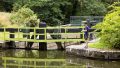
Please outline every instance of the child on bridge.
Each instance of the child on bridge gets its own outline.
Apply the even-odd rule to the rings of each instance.
[[[84,33],[84,37],[86,44],[85,48],[88,48],[88,43],[89,39],[88,41],[89,37],[89,33],[90,27],[88,26],[88,22],[84,22],[84,25],[82,25],[86,27],[82,30]]]

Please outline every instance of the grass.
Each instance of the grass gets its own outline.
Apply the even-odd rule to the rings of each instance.
[[[4,26],[8,26],[11,25],[10,18],[10,13],[2,12],[0,12],[0,24]]]
[[[97,42],[95,43],[90,43],[87,45],[91,48],[104,49],[112,49],[110,47],[103,43]]]
[[[15,24],[11,24],[10,18],[11,14],[11,13],[4,12],[0,12],[0,26],[9,27],[19,27],[19,25]]]

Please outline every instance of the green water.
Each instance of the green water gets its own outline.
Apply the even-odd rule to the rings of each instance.
[[[25,66],[27,67],[22,67],[22,65],[21,63],[21,67],[19,66],[11,66],[13,67],[9,66],[6,66],[6,68],[66,68],[70,68],[71,65],[71,68],[120,68],[120,61],[113,61],[97,60],[89,59],[78,57],[72,55],[68,55],[64,52],[66,51],[55,51],[57,50],[51,51],[44,51],[32,50],[28,51],[24,50],[0,50],[0,56],[1,54],[0,62],[0,68],[5,68],[2,64],[4,64],[4,60],[2,59],[1,58],[8,57],[12,58],[16,58],[20,60],[17,61],[21,61],[23,59],[27,59],[27,58],[31,60],[38,59],[43,59],[43,63],[45,59],[46,61],[46,59],[49,60],[54,59],[52,60],[61,59],[59,60],[63,59],[66,60],[62,62],[60,61],[54,61],[56,62],[49,61],[49,66],[47,67],[48,66],[44,66],[44,62],[42,66],[44,67],[31,67],[27,66],[29,67]],[[59,67],[48,67],[51,66],[55,66],[53,65],[57,66]],[[15,63],[15,60],[8,62],[11,63],[14,61]],[[37,65],[40,65],[40,63],[37,63]],[[48,62],[45,63],[48,64]],[[26,64],[25,62],[24,65]]]

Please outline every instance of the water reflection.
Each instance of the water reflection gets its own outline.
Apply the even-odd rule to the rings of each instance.
[[[57,58],[57,59],[61,58],[65,58],[65,54],[64,51],[45,51],[31,50],[28,51],[24,50],[4,50],[6,51],[1,51],[3,52],[2,56],[5,57],[12,57],[25,58],[38,58],[45,59],[50,58],[52,59],[55,58],[53,59]]]
[[[37,65],[38,67],[34,67],[35,68],[120,68],[120,62],[118,61],[109,61],[97,60],[87,59],[79,57],[68,55],[64,52],[66,51],[44,51],[32,50],[28,51],[24,50],[3,50],[5,51],[0,51],[0,55],[1,55],[3,56],[1,57],[5,59],[0,59],[1,60],[0,63],[0,68],[18,68],[18,67],[21,68],[34,68],[31,66]],[[2,60],[7,60],[7,64],[11,63],[16,64],[18,64],[18,66],[14,66],[10,67],[11,66],[6,67],[6,66],[3,67],[2,64],[6,62],[2,62]],[[20,66],[22,65],[29,65],[27,66]],[[38,66],[42,66],[43,67],[40,67]],[[30,66],[32,67],[29,67]],[[50,67],[51,66],[53,67]]]
[[[81,65],[85,65],[85,68],[120,68],[120,61],[112,61],[102,60],[88,59],[87,59],[83,57],[80,58],[80,57],[70,55],[66,57],[67,60],[66,61],[70,64]]]
[[[3,64],[3,68],[8,68],[6,67],[11,68],[54,68],[52,67],[56,68],[57,67],[61,68],[65,67],[65,52],[63,51],[45,51],[31,50],[28,51],[24,50],[5,50],[1,52],[3,53],[2,56]],[[60,66],[61,66],[63,67],[58,67]]]

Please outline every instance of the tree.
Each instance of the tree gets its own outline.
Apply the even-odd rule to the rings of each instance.
[[[11,22],[14,24],[18,24],[22,26],[35,26],[39,23],[39,19],[37,19],[37,15],[35,14],[34,13],[31,9],[23,7],[22,8],[17,11],[18,12],[13,12],[11,16]]]
[[[77,10],[76,15],[87,16],[92,16],[90,15],[95,16],[104,16],[107,11],[107,10],[105,6],[102,2],[95,0],[78,0],[79,3],[78,4],[77,3],[78,7],[76,10]]]
[[[90,15],[95,16],[104,16],[107,12],[107,7],[114,2],[118,1],[120,0],[109,0],[111,1],[107,0],[2,0],[1,2],[0,0],[0,4],[2,4],[2,8],[6,11],[7,11],[11,12],[12,10],[17,11],[22,7],[25,6],[29,8],[35,12],[37,14],[38,18],[45,20],[46,20],[47,24],[52,26],[54,25],[58,25],[58,22],[65,22],[61,24],[66,24],[66,22],[69,22],[70,18],[69,20],[70,16],[92,16]]]
[[[48,25],[55,26],[53,25],[58,25],[58,23],[64,21],[65,16],[62,11],[61,7],[68,5],[70,5],[70,3],[66,1],[62,0],[48,0],[44,1],[38,0],[26,0],[24,1],[18,1],[14,3],[14,8],[13,6],[14,11],[16,11],[23,6],[25,6],[32,9],[38,16],[39,18],[45,20],[46,21]]]
[[[1,2],[0,0],[0,11],[5,11],[9,12],[12,11],[12,3],[11,2],[7,2],[7,0],[6,1],[2,0]]]

